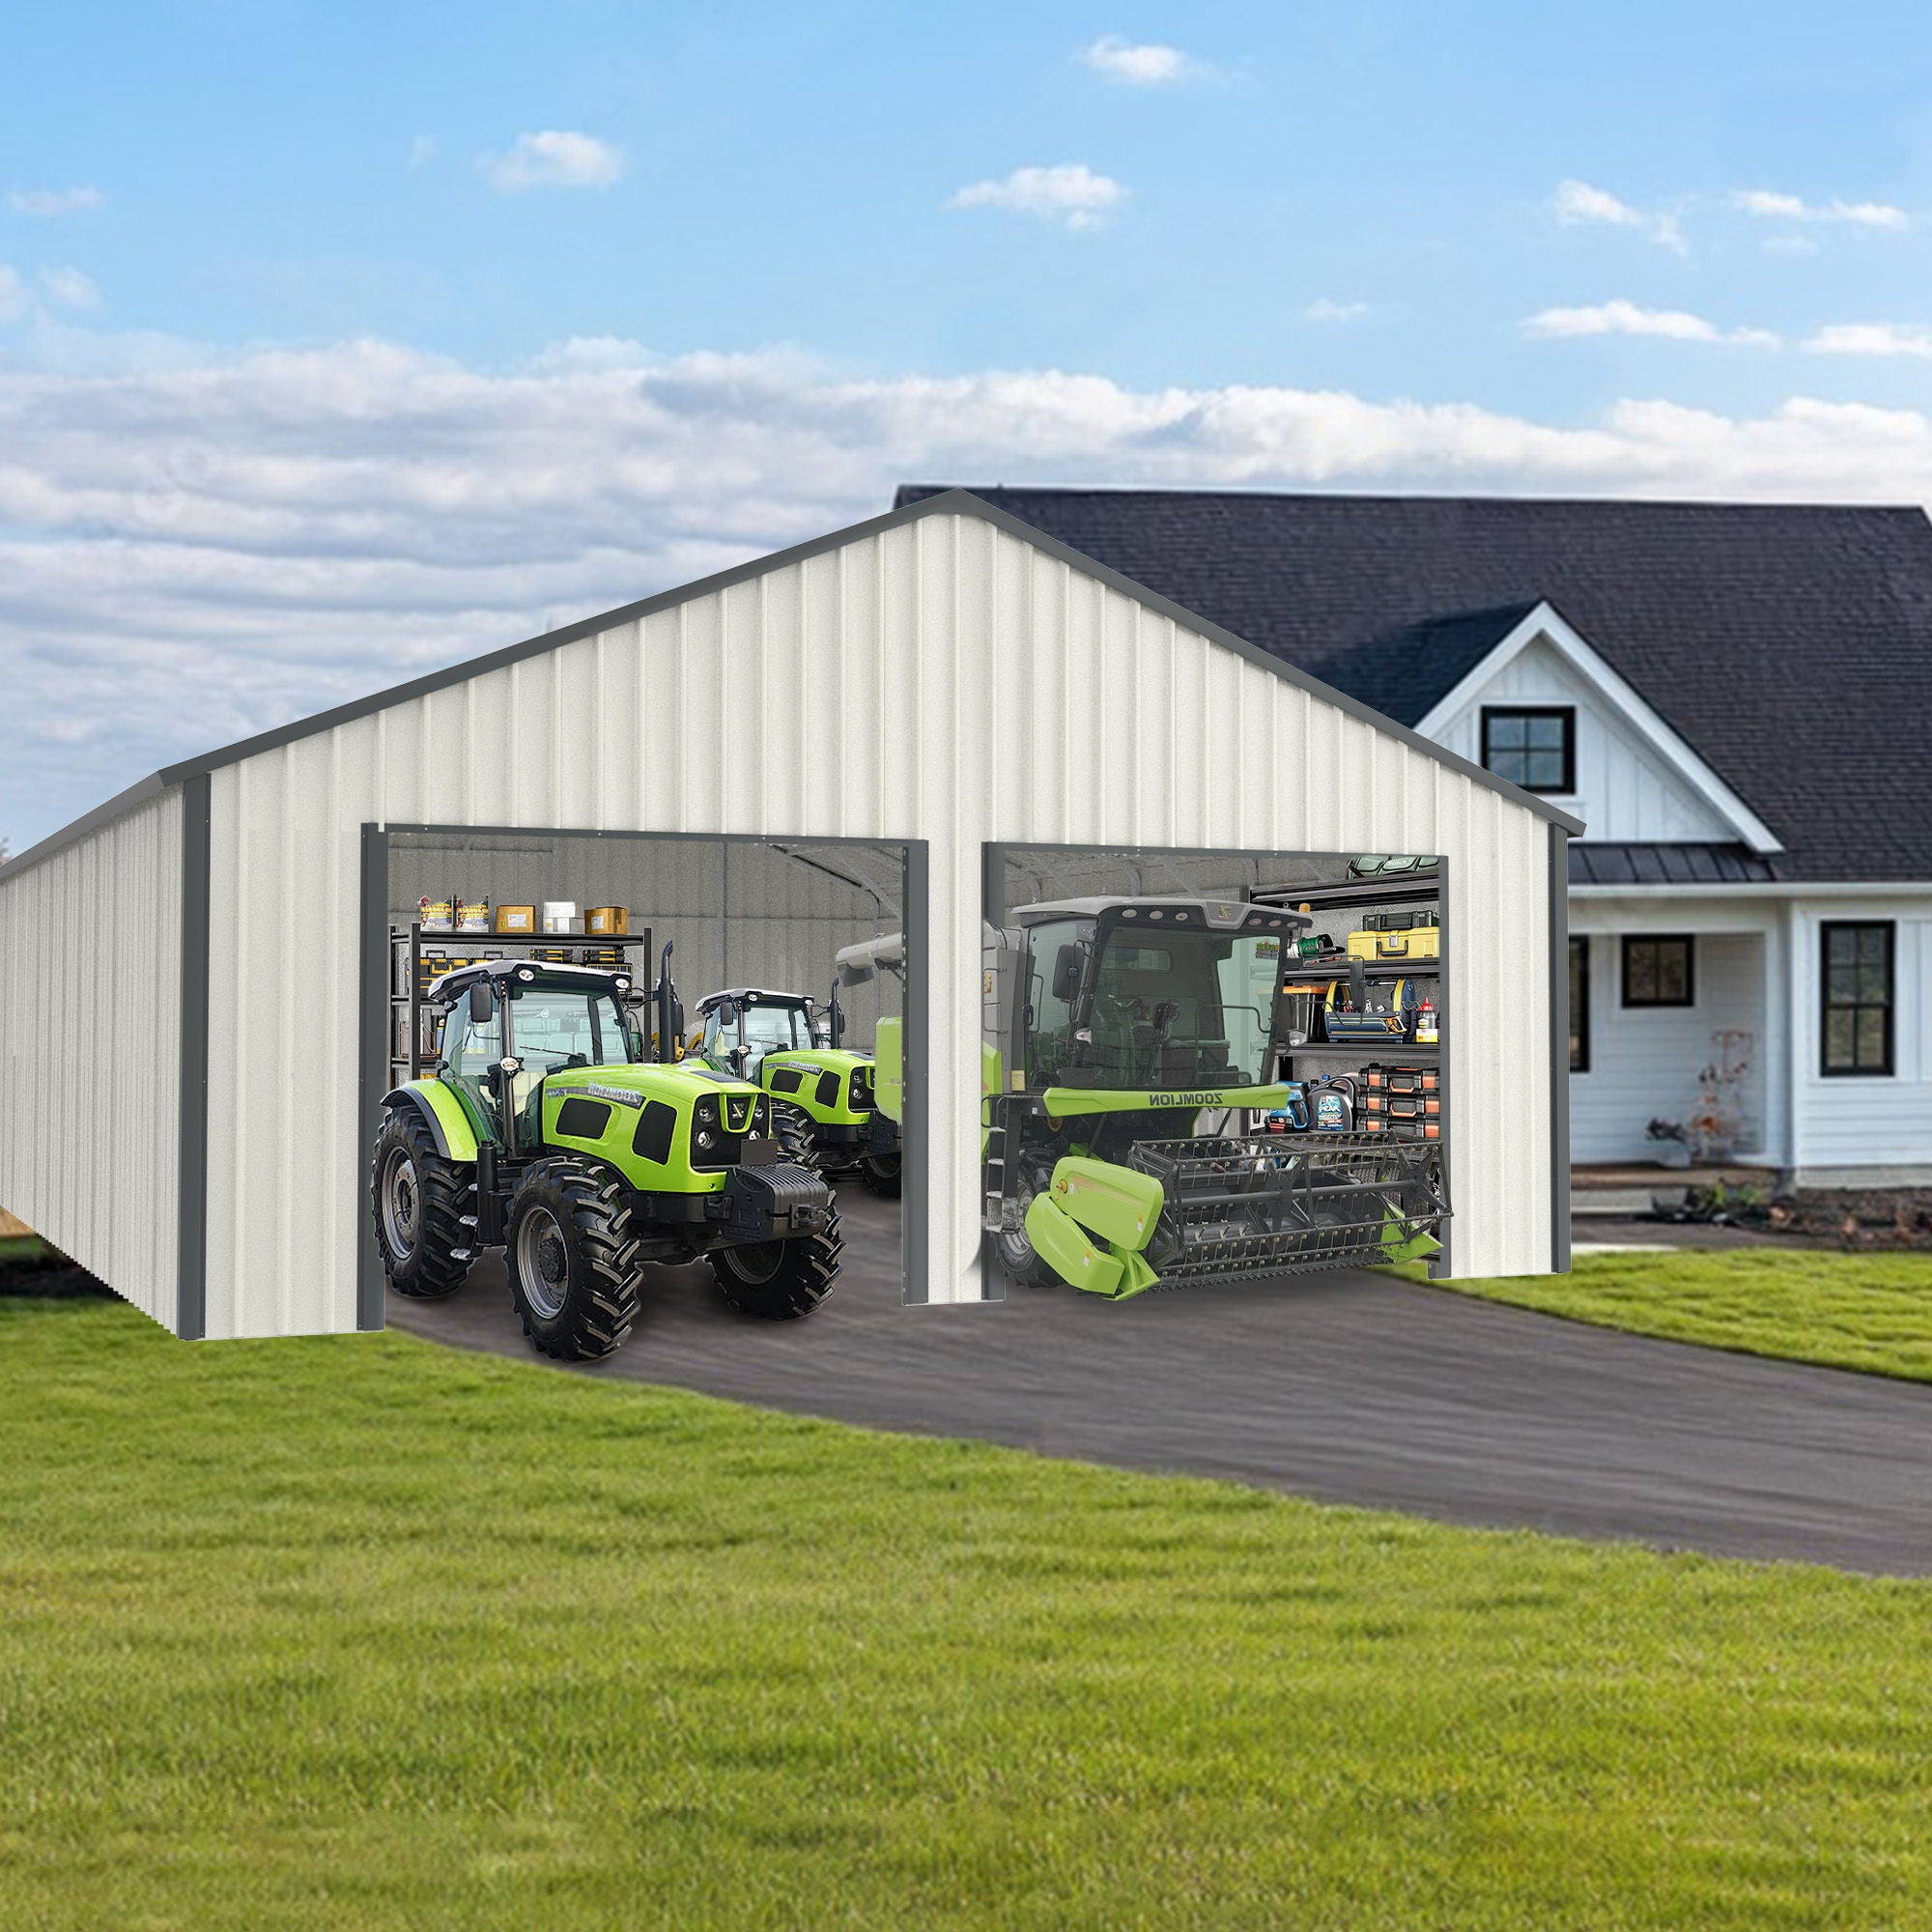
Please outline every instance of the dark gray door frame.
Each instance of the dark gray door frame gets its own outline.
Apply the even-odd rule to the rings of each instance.
[[[204,1339],[207,1323],[209,985],[212,824],[211,780],[205,772],[183,784],[182,908],[180,956],[180,1054],[178,1118],[178,1208],[175,1332],[183,1339]]]

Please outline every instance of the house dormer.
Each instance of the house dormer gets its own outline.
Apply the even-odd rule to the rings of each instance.
[[[1587,824],[1587,840],[1601,843],[1741,845],[1760,857],[1776,854],[1782,846],[1754,811],[1549,602],[1542,602],[1502,630],[1490,650],[1422,718],[1415,728],[1448,749],[1548,799]]]

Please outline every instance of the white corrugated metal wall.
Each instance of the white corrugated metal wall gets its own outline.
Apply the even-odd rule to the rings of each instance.
[[[979,1005],[981,842],[1444,852],[1451,859],[1449,921],[1466,968],[1454,976],[1450,1037],[1459,1272],[1538,1272],[1551,1263],[1546,822],[1534,812],[976,515],[936,511],[216,770],[213,776],[209,1285],[210,1335],[345,1330],[355,1325],[366,1127],[357,1104],[359,825],[364,822],[655,830],[929,842],[930,1128],[924,1286],[932,1301],[979,1298]]]
[[[0,867],[0,1203],[146,1312],[172,1327],[177,1313],[183,795],[176,789],[137,807],[72,844],[24,867]]]

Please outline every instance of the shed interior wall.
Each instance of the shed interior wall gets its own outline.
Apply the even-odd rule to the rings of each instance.
[[[827,998],[838,949],[902,928],[905,851],[898,845],[816,845],[802,841],[745,841],[696,838],[664,838],[396,831],[391,836],[390,918],[399,926],[417,919],[421,898],[441,899],[458,891],[502,905],[562,900],[578,906],[617,905],[628,908],[633,930],[649,925],[657,944],[673,941],[672,972],[694,1026],[698,998],[728,986],[756,986]],[[900,1011],[899,981],[884,974],[869,985],[841,994],[849,1047],[869,1050],[879,1016]],[[491,936],[438,935],[424,942],[461,952],[488,950]],[[654,980],[657,962],[635,952],[632,963],[641,982]]]

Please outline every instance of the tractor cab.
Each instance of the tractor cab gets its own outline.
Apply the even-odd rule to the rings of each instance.
[[[810,1049],[818,1044],[810,1003],[805,996],[766,989],[737,988],[707,995],[697,1006],[703,1024],[696,1051],[701,1059],[720,1071],[727,1071],[757,1085],[765,1057],[770,1053]]]
[[[481,1138],[502,1144],[516,1137],[528,1147],[538,1140],[533,1117],[542,1082],[551,1074],[572,1068],[628,1065],[646,1060],[645,1042],[625,1002],[633,984],[629,975],[572,965],[523,960],[495,960],[444,974],[429,987],[429,1001],[446,1008],[441,1039],[442,1080],[454,1091]],[[507,1094],[513,1118],[526,1129],[520,1137],[504,1133],[503,1103]]]
[[[1273,1078],[1275,996],[1283,950],[1309,922],[1297,913],[1237,901],[1152,897],[1078,899],[1026,906],[1013,915],[1015,1008],[1009,1020],[1020,1050],[1009,1063],[1023,1071],[1025,1092],[1060,1089],[1210,1092],[1263,1087]]]

